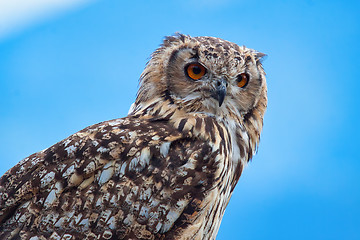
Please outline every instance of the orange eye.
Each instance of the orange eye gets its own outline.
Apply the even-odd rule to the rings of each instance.
[[[237,81],[237,86],[241,88],[244,88],[248,83],[249,79],[249,75],[245,73],[243,73],[239,75]]]
[[[199,63],[191,63],[185,67],[185,72],[187,75],[189,77],[194,80],[198,80],[202,78],[205,75],[206,71],[205,67],[203,66]]]

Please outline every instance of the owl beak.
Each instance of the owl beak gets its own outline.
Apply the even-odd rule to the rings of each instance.
[[[227,85],[226,81],[222,79],[223,80],[217,80],[216,85],[215,91],[214,98],[218,100],[219,104],[219,106],[220,108],[222,104],[226,95]]]

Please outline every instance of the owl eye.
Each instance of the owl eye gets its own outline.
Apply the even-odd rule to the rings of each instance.
[[[185,72],[187,76],[194,80],[198,80],[202,78],[205,74],[206,72],[206,68],[199,63],[189,63],[185,68]]]
[[[241,73],[238,77],[237,82],[237,86],[241,88],[243,88],[247,86],[249,79],[249,75],[245,73]]]

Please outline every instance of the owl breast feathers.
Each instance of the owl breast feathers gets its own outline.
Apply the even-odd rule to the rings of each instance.
[[[252,157],[260,138],[267,101],[265,75],[261,63],[262,53],[215,37],[192,37],[179,34],[165,38],[164,42],[153,54],[140,78],[140,89],[127,117],[103,122],[86,128],[45,150],[29,156],[5,173],[0,180],[0,239],[211,239],[215,239],[226,207],[244,166]]]

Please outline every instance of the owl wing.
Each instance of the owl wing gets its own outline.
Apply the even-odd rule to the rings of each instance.
[[[7,172],[0,180],[0,238],[19,236],[23,238],[37,236],[44,239],[65,237],[82,238],[113,238],[156,239],[174,236],[195,221],[202,208],[202,201],[208,190],[212,187],[217,166],[214,159],[217,153],[213,151],[209,144],[179,131],[162,119],[138,119],[129,117],[96,124],[81,131],[45,150],[27,157]]]

